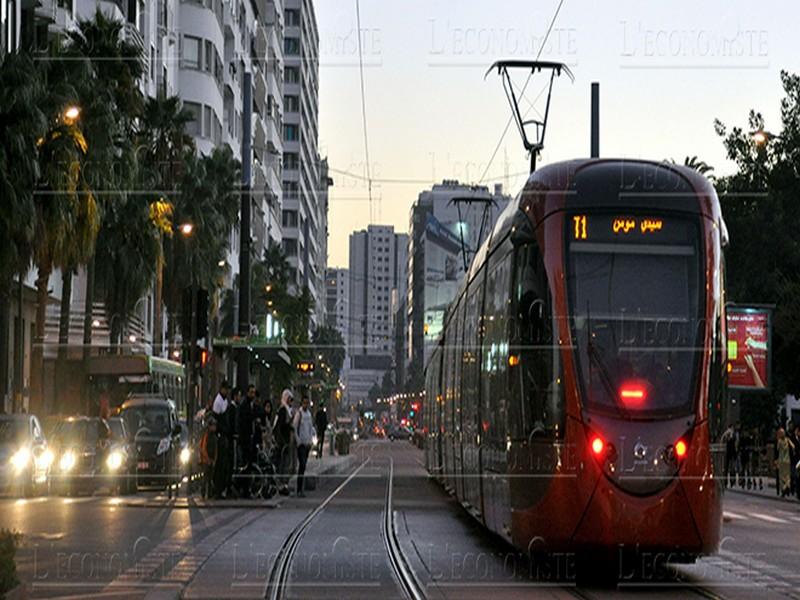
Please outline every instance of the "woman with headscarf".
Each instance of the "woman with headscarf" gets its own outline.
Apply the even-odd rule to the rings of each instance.
[[[292,427],[292,412],[291,408],[293,397],[291,390],[285,389],[282,393],[279,407],[273,429],[274,441],[275,445],[278,479],[280,486],[280,493],[283,495],[289,495],[288,482],[290,475]]]

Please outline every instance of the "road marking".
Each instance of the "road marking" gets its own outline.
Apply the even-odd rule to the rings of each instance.
[[[723,516],[724,520],[725,518],[731,520],[747,520],[747,517],[739,514],[728,511],[723,511]]]
[[[787,520],[769,515],[761,513],[748,513],[753,517],[772,523],[786,524],[790,523]]]

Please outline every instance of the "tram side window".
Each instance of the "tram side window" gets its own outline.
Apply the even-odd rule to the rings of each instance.
[[[542,256],[536,243],[519,247],[515,252],[512,301],[511,348],[509,358],[509,376],[512,393],[513,423],[512,436],[517,439],[558,438],[564,433],[564,415],[559,346],[553,334],[555,328],[552,297]]]
[[[487,283],[484,320],[485,328],[482,353],[481,368],[483,372],[481,383],[483,390],[481,394],[481,425],[482,435],[492,445],[499,447],[505,443],[505,435],[508,388],[507,383],[508,348],[509,344],[507,315],[509,310],[509,299],[511,272],[511,253],[498,253],[491,257],[487,274]]]

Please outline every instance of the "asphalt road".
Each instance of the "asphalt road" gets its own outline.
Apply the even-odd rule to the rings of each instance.
[[[800,597],[800,505],[735,493],[726,494],[724,536],[721,552],[694,565],[669,568],[652,564],[652,577],[629,579],[623,575],[616,584],[576,584],[574,558],[561,554],[534,563],[486,532],[423,471],[421,452],[405,442],[376,441],[356,444],[347,473],[322,477],[306,498],[287,498],[277,509],[244,505],[202,507],[170,505],[153,494],[141,494],[133,505],[126,499],[99,496],[79,498],[0,499],[0,527],[22,531],[25,543],[18,553],[18,569],[32,597],[174,597],[180,594],[189,598],[400,598],[407,597],[402,585],[410,585],[429,598],[617,598],[771,598]],[[391,473],[392,491],[391,519],[385,519]],[[393,550],[388,541],[393,535],[400,549]]]

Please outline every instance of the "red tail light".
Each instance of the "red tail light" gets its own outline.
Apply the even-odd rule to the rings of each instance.
[[[605,442],[598,436],[592,438],[591,447],[593,453],[596,457],[600,457],[604,452],[606,448]]]
[[[679,439],[675,444],[674,448],[676,457],[680,459],[684,458],[687,455],[688,447],[686,443],[683,439]]]

